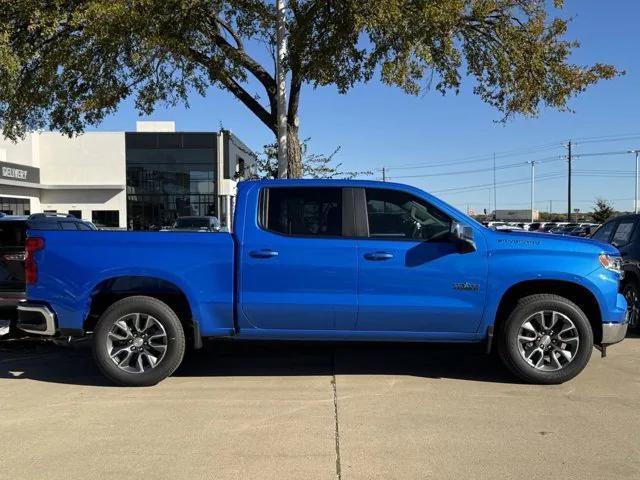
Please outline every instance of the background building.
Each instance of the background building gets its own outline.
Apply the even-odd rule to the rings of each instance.
[[[10,214],[26,214],[40,212],[70,213],[106,227],[119,228],[154,229],[171,224],[178,215],[216,215],[224,225],[229,225],[237,181],[255,170],[255,154],[231,132],[176,132],[174,122],[138,122],[136,132],[91,132],[72,138],[53,132],[33,133],[17,143],[6,140],[0,141],[0,211]]]
[[[496,220],[515,221],[524,221],[526,222],[539,220],[539,210],[533,210],[533,217],[532,214],[532,210],[528,209],[512,210],[502,210],[498,209],[493,212],[493,216]]]

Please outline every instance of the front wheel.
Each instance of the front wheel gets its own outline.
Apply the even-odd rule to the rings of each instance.
[[[172,309],[160,300],[144,296],[131,296],[123,299],[115,303],[102,314],[93,333],[93,351],[96,362],[103,374],[116,384],[127,386],[149,386],[154,385],[172,374],[180,364],[184,356],[186,343],[182,324]]]
[[[573,378],[584,369],[590,358],[593,347],[593,332],[588,319],[579,307],[568,299],[552,294],[530,295],[520,300],[505,322],[499,334],[499,353],[506,366],[516,375],[529,383],[542,384],[561,384]]]

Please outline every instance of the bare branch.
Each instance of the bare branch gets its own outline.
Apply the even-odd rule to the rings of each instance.
[[[212,80],[217,80],[235,96],[261,120],[269,129],[275,133],[275,125],[276,123],[274,114],[270,112],[263,106],[234,79],[223,69],[216,67],[208,56],[197,50],[192,47],[188,47],[188,51],[192,59],[207,69],[209,75]]]

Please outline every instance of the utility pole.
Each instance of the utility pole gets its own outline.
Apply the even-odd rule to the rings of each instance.
[[[494,206],[494,212],[493,219],[496,220],[497,204],[496,183],[496,171],[495,156],[495,152],[493,155],[493,186]]]
[[[638,192],[639,188],[639,158],[640,150],[636,149],[629,152],[635,154],[635,183],[634,206],[634,213],[638,214],[639,206]]]
[[[277,50],[276,60],[277,92],[277,116],[278,172],[278,178],[288,178],[288,173],[287,131],[286,73],[284,67],[284,62],[287,50],[286,37],[286,0],[276,0],[277,26]]]
[[[535,222],[534,215],[535,193],[535,161],[530,161],[531,167],[531,189],[530,194],[531,196],[530,200],[531,204],[531,222]]]
[[[567,216],[567,220],[570,224],[571,220],[571,201],[572,165],[572,143],[573,142],[569,141],[567,146],[568,146],[568,191],[567,189],[568,197]]]
[[[382,167],[382,181],[385,182],[386,180],[386,171],[385,167]]]
[[[549,200],[549,214],[551,214],[553,210],[552,208],[553,200]]]

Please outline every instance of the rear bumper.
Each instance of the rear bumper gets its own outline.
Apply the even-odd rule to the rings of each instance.
[[[51,309],[45,305],[23,304],[17,307],[18,313],[17,328],[27,333],[48,336],[52,336],[56,334],[56,322],[55,315]]]

